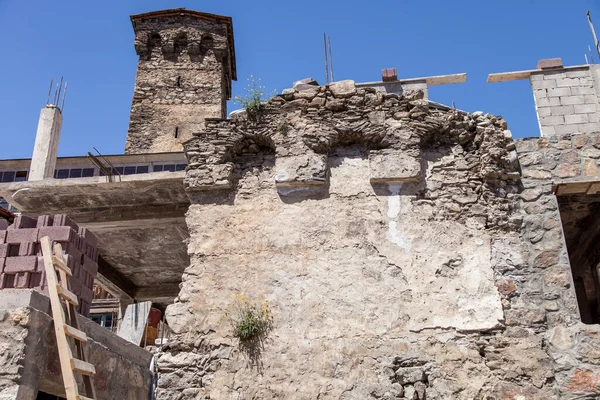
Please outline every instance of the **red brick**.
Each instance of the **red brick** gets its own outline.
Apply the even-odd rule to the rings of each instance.
[[[38,228],[22,228],[24,229],[7,230],[6,238],[4,243],[13,244],[36,242],[38,241]]]
[[[14,230],[32,228],[36,228],[37,223],[37,219],[31,218],[27,216],[21,215],[14,218],[13,224],[8,227],[7,230]]]
[[[5,258],[4,257],[0,257],[0,271],[2,271],[4,267],[5,262]]]
[[[14,288],[14,283],[15,275],[13,274],[8,274],[2,273],[0,276],[0,287],[1,289],[10,288]]]
[[[9,257],[5,259],[5,263],[3,272],[6,273],[30,272],[34,272],[37,270],[38,262],[37,256],[24,256],[22,257]]]
[[[49,215],[43,215],[38,217],[36,227],[38,228],[48,226],[52,226],[53,224],[53,217]]]
[[[52,241],[64,243],[65,242],[76,244],[78,237],[77,233],[69,226],[54,226],[50,227],[45,227],[39,228],[39,233],[38,235],[39,239],[48,236]]]
[[[43,290],[46,288],[47,284],[46,280],[45,271],[40,271],[42,272],[32,273],[30,279],[30,287],[33,288],[38,288]]]
[[[0,243],[0,258],[3,258],[7,257],[8,251],[8,245],[6,244]]]
[[[79,230],[79,226],[71,219],[65,214],[59,214],[54,216],[54,219],[53,226],[69,226],[75,230],[77,233]]]
[[[69,283],[70,287],[69,285],[71,291],[78,296],[82,293],[81,292],[82,285],[79,279],[74,277],[71,277]]]
[[[382,69],[382,81],[386,82],[387,81],[396,81],[397,79],[397,72],[396,68],[388,68],[386,69]]]
[[[6,230],[0,230],[0,244],[5,243],[6,234]]]
[[[539,61],[537,65],[537,69],[547,69],[562,68],[563,66],[562,59],[560,58],[553,58],[549,59],[543,59]]]
[[[30,276],[31,276],[30,272],[20,272],[16,274],[15,273],[14,286],[16,288],[29,288]]]

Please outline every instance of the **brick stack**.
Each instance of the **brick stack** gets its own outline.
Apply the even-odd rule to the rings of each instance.
[[[39,240],[46,235],[54,242],[61,243],[67,259],[67,264],[73,273],[69,283],[70,290],[79,297],[78,313],[88,316],[93,297],[92,287],[98,270],[98,260],[97,239],[89,230],[82,228],[65,215],[60,214],[53,216],[41,216],[36,219],[24,216],[16,217],[14,223],[9,226],[5,220],[0,220],[0,289],[17,288],[33,288],[47,295],[47,285]]]

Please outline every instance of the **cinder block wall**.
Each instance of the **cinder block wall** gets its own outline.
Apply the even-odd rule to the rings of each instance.
[[[41,216],[36,219],[25,216],[18,216],[12,225],[8,225],[5,221],[0,221],[0,289],[27,289],[32,288],[47,295],[47,283],[41,249],[39,243],[40,239],[47,236],[53,241],[61,244],[67,258],[67,263],[73,273],[69,280],[69,289],[78,296],[79,303],[78,312],[84,316],[88,316],[93,297],[93,285],[98,269],[98,260],[97,239],[91,232],[84,228],[79,228],[77,224],[65,215],[60,214],[53,216]]]
[[[530,79],[534,96],[535,104],[542,137],[559,136],[567,134],[584,133],[595,133],[600,132],[600,106],[598,94],[600,83],[597,78],[600,66],[594,65],[586,65],[571,67],[564,67],[561,65],[537,70],[531,74]]]

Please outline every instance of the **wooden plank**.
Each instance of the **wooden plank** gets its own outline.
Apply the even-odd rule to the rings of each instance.
[[[86,397],[87,396],[78,395],[77,398],[79,400],[94,400],[94,398]]]
[[[502,82],[518,80],[529,79],[532,72],[536,72],[536,70],[527,70],[525,71],[519,71],[503,73],[499,73],[489,74],[487,82],[489,83]]]
[[[78,305],[78,300],[76,295],[64,287],[60,284],[56,284],[56,288],[59,296],[66,300],[70,303],[74,305]]]
[[[69,325],[65,325],[65,334],[81,342],[87,342],[87,336],[84,332]]]
[[[75,372],[79,373],[83,375],[92,376],[94,376],[96,372],[95,369],[94,365],[91,364],[85,361],[80,360],[75,358],[71,358],[71,369]]]
[[[68,276],[72,276],[72,272],[64,260],[59,258],[53,255],[52,259],[54,266],[65,272]]]
[[[447,84],[453,84],[466,82],[467,73],[459,73],[461,74],[442,75],[438,76],[434,76],[425,78],[428,86]]]
[[[54,326],[61,369],[67,400],[77,400],[78,393],[75,378],[72,372],[71,365],[72,353],[65,332],[65,319],[64,312],[57,290],[59,286],[54,265],[52,261],[52,251],[50,238],[46,236],[40,239],[45,271],[48,284],[48,290],[51,303],[51,308],[54,321]]]

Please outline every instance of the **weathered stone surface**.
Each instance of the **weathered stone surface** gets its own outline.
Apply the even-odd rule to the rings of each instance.
[[[419,159],[408,155],[400,151],[379,150],[369,152],[369,157],[370,179],[372,183],[414,182],[419,180],[421,173],[421,165]]]
[[[329,88],[331,91],[334,97],[339,98],[344,98],[353,96],[356,92],[356,88],[354,80],[343,80],[335,82],[329,84]]]

